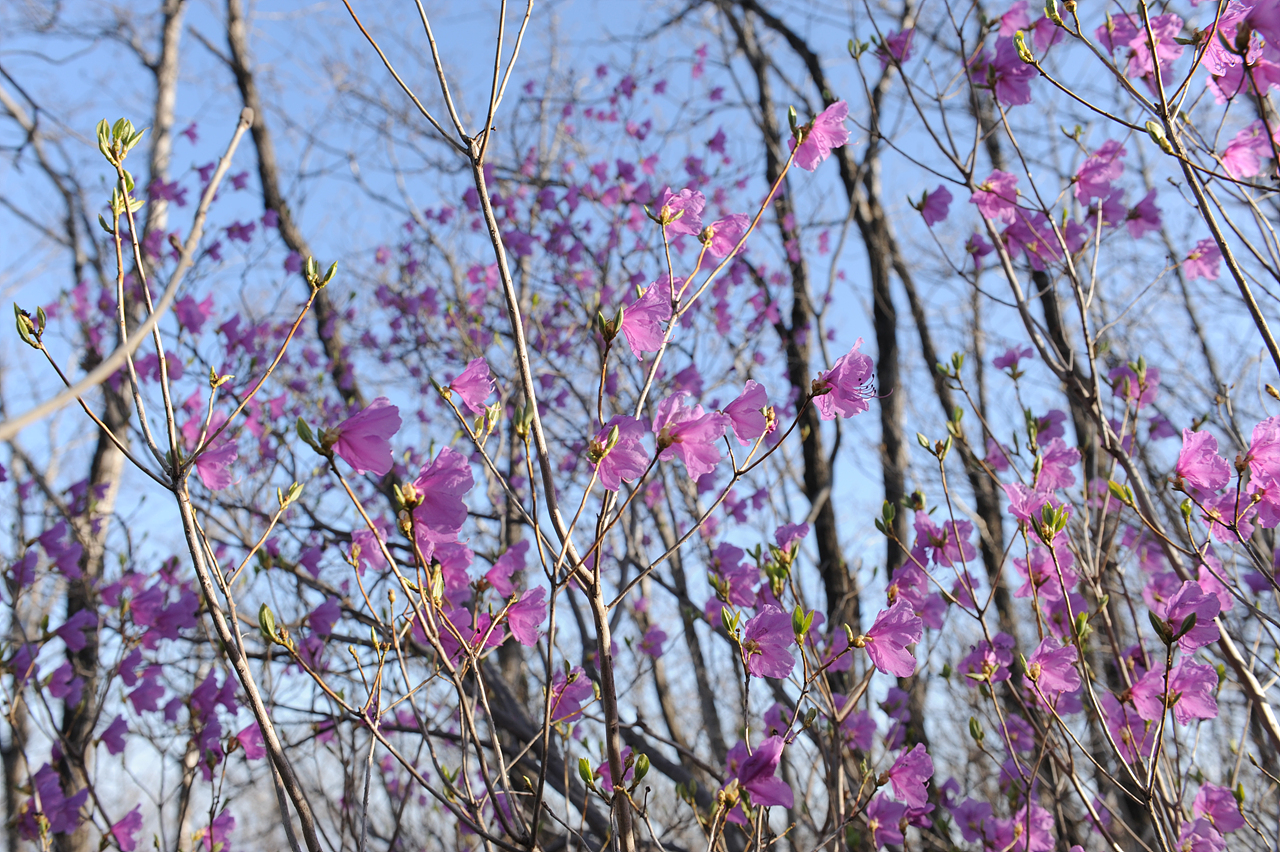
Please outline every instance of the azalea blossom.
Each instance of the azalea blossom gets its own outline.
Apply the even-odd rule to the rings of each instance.
[[[324,435],[323,442],[331,444],[334,452],[351,466],[356,474],[373,473],[381,477],[389,472],[393,462],[390,440],[401,427],[402,423],[398,409],[386,397],[378,397],[364,409],[344,421]]]
[[[664,334],[661,324],[670,320],[672,316],[672,288],[669,280],[665,277],[652,285],[633,303],[624,307],[621,330],[635,358],[641,359],[644,352],[656,352],[661,348]]]
[[[1185,659],[1174,666],[1168,673],[1168,690],[1165,689],[1165,673],[1163,668],[1152,669],[1142,676],[1131,689],[1132,700],[1139,716],[1146,721],[1156,721],[1162,716],[1167,706],[1172,708],[1175,720],[1183,726],[1197,719],[1210,719],[1218,717],[1218,706],[1213,694],[1218,684],[1218,675],[1213,667]]]
[[[723,413],[728,419],[728,425],[741,445],[749,446],[765,433],[769,423],[763,411],[769,405],[767,393],[762,385],[752,380],[748,380],[742,393],[731,403],[724,408]]]
[[[678,456],[684,462],[690,477],[696,478],[714,470],[721,458],[718,442],[725,432],[727,417],[717,412],[705,412],[700,404],[690,404],[692,398],[689,394],[682,392],[668,397],[658,404],[652,430],[657,434],[659,459],[667,460]]]
[[[1188,280],[1193,280],[1201,278],[1216,281],[1219,275],[1219,265],[1222,258],[1221,250],[1213,239],[1205,239],[1198,242],[1182,263],[1182,269]]]
[[[636,418],[619,415],[610,420],[608,424],[596,433],[588,447],[588,456],[596,466],[599,480],[606,490],[617,492],[622,482],[632,481],[640,477],[648,467],[649,454],[641,442],[646,432],[643,422]],[[616,439],[611,439],[616,428]]]
[[[1016,219],[1017,184],[1018,180],[1015,175],[996,169],[986,180],[979,184],[971,196],[970,202],[978,207],[980,215],[989,220],[1012,224]]]
[[[909,806],[922,807],[929,801],[925,783],[934,775],[934,765],[923,744],[916,744],[913,748],[900,754],[886,773],[895,795]]]
[[[939,185],[935,190],[925,193],[918,208],[921,212],[926,225],[930,227],[946,219],[953,196],[944,185]]]
[[[830,370],[820,373],[818,379],[813,382],[814,402],[823,420],[830,420],[836,417],[851,417],[869,409],[867,400],[871,397],[870,384],[874,370],[871,358],[858,351],[864,341],[859,337],[851,350],[837,360]]]
[[[694,189],[686,188],[674,194],[670,188],[665,188],[657,200],[656,204],[660,216],[665,223],[663,227],[665,234],[673,236],[684,235],[695,236],[703,229],[701,216],[706,204],[706,199],[702,193]]]
[[[1216,438],[1211,432],[1183,429],[1183,446],[1178,458],[1176,469],[1177,476],[1194,488],[1209,492],[1217,492],[1229,483],[1231,475],[1231,467],[1227,460],[1218,455],[1219,446]]]
[[[807,171],[814,171],[818,165],[828,157],[833,149],[844,145],[848,142],[850,134],[843,125],[848,115],[848,107],[846,102],[842,100],[830,105],[811,122],[802,142],[795,152],[794,162],[798,167]],[[791,145],[795,149],[795,142],[792,138]]]
[[[747,621],[741,640],[741,648],[749,674],[756,677],[784,678],[789,675],[796,663],[789,649],[795,642],[791,616],[772,605],[764,605],[756,616]]]
[[[865,648],[874,666],[883,673],[909,678],[915,671],[916,659],[906,647],[920,641],[923,634],[923,621],[914,612],[906,601],[900,600],[888,609],[880,611],[870,630],[855,643]]]
[[[486,360],[482,357],[470,360],[467,366],[447,387],[461,397],[465,406],[474,414],[482,414],[485,410],[485,402],[494,390],[494,383]]]
[[[1077,659],[1078,652],[1074,645],[1061,646],[1056,638],[1047,637],[1040,644],[1032,655],[1027,660],[1027,676],[1036,686],[1038,693],[1051,703],[1062,693],[1073,692],[1081,687],[1082,683],[1080,676],[1074,665]]]

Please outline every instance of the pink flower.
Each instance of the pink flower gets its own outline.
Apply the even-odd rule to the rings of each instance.
[[[986,67],[986,81],[992,88],[997,100],[1007,106],[1024,105],[1031,102],[1030,82],[1039,75],[1035,67],[1022,61],[1011,37],[996,39],[994,56]]]
[[[233,483],[235,478],[231,468],[238,457],[238,450],[235,441],[228,431],[224,432],[196,459],[195,466],[197,474],[205,487],[212,491],[225,489]],[[193,417],[182,426],[183,436],[189,450],[195,450],[205,425],[203,418]],[[217,413],[210,420],[205,436],[206,441],[226,420],[225,414]]]
[[[1230,176],[1240,179],[1254,177],[1262,170],[1263,164],[1272,154],[1271,142],[1265,134],[1262,122],[1259,119],[1237,133],[1223,151],[1221,158],[1224,169]]]
[[[850,134],[844,126],[848,113],[847,103],[842,100],[830,105],[811,122],[802,142],[796,150],[794,162],[800,168],[811,172],[830,155],[832,149],[843,146],[848,142]],[[795,142],[792,138],[791,145],[795,148]]]
[[[876,53],[879,59],[881,70],[886,69],[891,62],[904,63],[910,59],[913,51],[912,43],[915,31],[914,27],[901,31],[891,32],[884,37],[883,44],[877,47]]]
[[[1178,837],[1177,848],[1180,852],[1223,852],[1226,848],[1226,842],[1209,820],[1205,819],[1197,819],[1192,822],[1183,824]]]
[[[1073,568],[1074,557],[1065,545],[1060,542],[1055,544],[1053,552],[1043,546],[1032,545],[1026,560],[1017,558],[1013,560],[1015,568],[1027,581],[1015,592],[1015,597],[1022,598],[1031,597],[1033,589],[1042,601],[1062,600],[1064,585],[1069,593],[1080,580]],[[1058,559],[1055,565],[1054,556]]]
[[[757,747],[756,751],[741,762],[736,775],[741,787],[750,794],[752,805],[756,807],[780,806],[789,808],[794,805],[793,791],[784,781],[775,775],[784,745],[783,737],[775,735],[766,739]]]
[[[1165,671],[1160,667],[1145,673],[1131,689],[1132,701],[1142,719],[1156,722],[1163,714],[1166,706],[1172,707],[1175,719],[1180,724],[1185,725],[1196,719],[1210,719],[1218,717],[1218,709],[1213,693],[1218,684],[1218,676],[1213,667],[1183,659],[1169,672],[1167,695],[1165,688]]]
[[[384,477],[390,470],[393,462],[390,441],[403,424],[397,408],[386,397],[379,397],[361,411],[345,420],[323,437],[324,442],[333,441],[332,445],[334,452],[350,464],[356,474],[372,473]]]
[[[475,485],[469,462],[459,453],[446,446],[429,465],[424,465],[412,486],[414,496],[422,501],[412,512],[420,534],[433,543],[440,543],[456,536],[467,516],[467,508],[462,498]]]
[[[923,744],[916,744],[911,750],[901,753],[887,772],[895,796],[911,807],[924,807],[928,801],[926,783],[934,774],[934,765]]]
[[[752,380],[748,380],[741,395],[722,410],[728,421],[728,425],[741,445],[748,446],[765,433],[769,424],[762,410],[769,405],[767,393],[762,385]]]
[[[115,755],[122,753],[125,748],[124,736],[128,733],[127,724],[121,715],[117,715],[111,723],[102,733],[100,740],[107,748],[110,754]]]
[[[999,682],[1010,679],[1008,667],[1012,663],[1015,640],[1006,633],[998,633],[993,639],[993,644],[983,640],[976,646],[971,646],[972,650],[957,666],[957,671],[966,676],[966,682],[974,687],[984,682]]]
[[[1001,486],[1010,500],[1009,512],[1016,518],[1023,523],[1030,521],[1033,517],[1038,518],[1042,507],[1049,501],[1049,495],[1043,491],[1032,489],[1020,483],[1006,483]]]
[[[635,357],[641,360],[643,352],[657,352],[661,347],[664,334],[661,324],[670,320],[672,316],[672,289],[668,279],[664,278],[649,287],[634,303],[624,307],[621,329]]]
[[[986,219],[1012,224],[1016,219],[1017,184],[1018,179],[1014,174],[996,170],[982,183],[976,189],[971,196],[970,203],[977,206],[980,214]]]
[[[764,605],[759,613],[746,623],[741,642],[741,647],[749,673],[756,677],[786,678],[796,663],[789,649],[795,642],[791,617],[773,605]]]
[[[1022,359],[1030,359],[1034,357],[1033,347],[1029,346],[1017,346],[1006,349],[1005,352],[993,359],[992,363],[997,369],[1006,370],[1017,370]]]
[[[1036,481],[1037,490],[1052,491],[1073,486],[1077,480],[1070,469],[1079,463],[1081,457],[1078,450],[1067,446],[1061,438],[1053,438],[1044,447],[1041,454],[1041,469]]]
[[[548,605],[546,599],[546,590],[540,585],[524,592],[519,601],[507,609],[508,626],[512,634],[520,644],[527,646],[536,645],[538,638],[538,628],[546,617]]]
[[[1192,810],[1195,816],[1206,818],[1220,834],[1230,833],[1245,826],[1245,821],[1232,791],[1225,787],[1206,783],[1201,785],[1193,802]]]
[[[530,541],[522,539],[509,547],[495,562],[492,568],[485,574],[485,578],[498,594],[505,598],[514,594],[515,588],[510,579],[515,572],[524,570],[526,556],[530,546]]]
[[[1052,702],[1063,693],[1074,692],[1082,686],[1081,678],[1074,665],[1077,658],[1077,648],[1073,645],[1061,646],[1056,638],[1046,637],[1027,661],[1027,677],[1035,683],[1038,691],[1047,701]]]
[[[194,334],[198,335],[204,324],[212,314],[213,306],[213,297],[210,295],[198,304],[193,296],[185,296],[176,300],[173,305],[174,312],[181,326]]]
[[[1108,140],[1096,151],[1088,157],[1077,172],[1075,193],[1077,200],[1085,206],[1091,199],[1108,197],[1111,192],[1111,182],[1120,177],[1124,167],[1121,159],[1127,152],[1117,140]]]
[[[946,219],[953,197],[944,185],[939,185],[933,192],[926,192],[918,208],[921,212],[926,225],[930,227]]]
[[[669,223],[664,226],[664,233],[671,236],[685,235],[696,236],[702,229],[701,215],[706,203],[704,195],[696,190],[686,188],[674,194],[669,187],[663,190],[656,203],[661,218]],[[670,220],[679,213],[678,219]]]
[[[594,696],[594,686],[581,667],[576,667],[566,676],[562,670],[557,672],[552,681],[552,687],[549,701],[552,708],[552,721],[562,721],[573,718],[581,712],[582,704]]]
[[[1176,470],[1177,476],[1195,488],[1210,492],[1219,491],[1229,483],[1231,475],[1231,467],[1227,460],[1218,455],[1219,446],[1215,436],[1207,431],[1194,431],[1190,429],[1183,429],[1183,447],[1179,454]]]
[[[588,448],[588,454],[597,466],[598,476],[603,487],[607,490],[616,492],[623,481],[633,481],[642,475],[648,466],[649,456],[641,441],[646,431],[642,422],[634,417],[616,416],[595,435]],[[607,446],[614,427],[618,430],[617,440],[612,447]]]
[[[251,760],[260,759],[266,755],[262,732],[256,721],[249,724],[236,735],[236,739],[244,750],[246,759]]]
[[[1155,204],[1156,190],[1152,188],[1143,199],[1133,208],[1129,210],[1126,221],[1129,232],[1133,239],[1138,239],[1149,232],[1158,230],[1161,226],[1161,219],[1159,211]]]
[[[727,417],[717,412],[705,413],[700,404],[690,405],[691,397],[686,393],[676,393],[659,403],[652,428],[658,437],[659,459],[666,460],[679,456],[684,462],[690,477],[697,478],[714,470],[721,458],[717,443],[724,434]]]
[[[1103,716],[1113,738],[1116,742],[1122,758],[1127,762],[1132,763],[1141,755],[1144,760],[1149,759],[1154,749],[1156,728],[1142,719],[1135,709],[1126,704],[1121,704],[1113,695],[1106,693],[1101,696],[1100,702]]]
[[[1217,281],[1219,273],[1219,263],[1222,257],[1220,249],[1212,239],[1206,239],[1198,242],[1195,247],[1182,263],[1182,269],[1189,281],[1201,278]]]
[[[494,384],[487,361],[482,357],[471,360],[465,369],[447,387],[461,396],[466,407],[474,414],[484,413],[486,400],[494,390]]]
[[[865,815],[873,846],[878,849],[888,845],[898,845],[904,842],[901,824],[907,812],[907,805],[891,801],[885,794],[879,793],[871,800],[866,809]]]
[[[870,386],[874,368],[870,357],[858,351],[863,342],[860,337],[851,350],[837,360],[830,370],[821,373],[814,383],[815,403],[823,420],[830,420],[836,417],[851,417],[869,409],[868,400],[872,396]]]
[[[1220,635],[1215,619],[1221,610],[1221,603],[1215,594],[1206,594],[1198,582],[1187,580],[1165,605],[1152,609],[1164,622],[1171,635],[1177,636],[1185,620],[1193,614],[1197,617],[1194,626],[1184,635],[1178,638],[1178,645],[1185,652],[1189,653],[1217,641]]]
[[[750,224],[750,218],[743,214],[731,214],[707,226],[703,232],[709,236],[707,243],[707,253],[714,258],[723,258],[728,257],[746,232]]]
[[[914,674],[916,661],[914,656],[906,647],[919,642],[923,634],[923,620],[914,613],[908,601],[900,600],[888,609],[880,612],[871,628],[865,636],[859,637],[873,664],[880,672],[906,678]]]
[[[668,640],[668,635],[656,625],[651,625],[642,638],[638,645],[639,650],[649,656],[655,658],[661,657],[664,652],[663,645]]]
[[[1147,367],[1141,380],[1129,365],[1125,364],[1110,371],[1107,376],[1113,384],[1113,395],[1136,403],[1139,409],[1151,404],[1155,400],[1160,384],[1160,370],[1155,367]]]
[[[136,833],[142,829],[143,819],[139,806],[134,807],[127,815],[110,827],[110,833],[115,842],[123,852],[135,852],[137,845]]]

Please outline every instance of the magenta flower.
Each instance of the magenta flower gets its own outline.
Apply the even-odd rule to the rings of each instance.
[[[1141,381],[1135,372],[1127,363],[1109,371],[1108,376],[1113,385],[1113,395],[1135,403],[1140,410],[1154,402],[1160,386],[1160,370],[1155,367],[1147,367]]]
[[[723,413],[728,419],[728,425],[741,445],[748,446],[765,433],[769,424],[762,410],[769,405],[767,394],[763,386],[752,380],[748,380],[741,395],[724,408]]]
[[[1030,548],[1027,559],[1015,558],[1013,562],[1016,570],[1026,581],[1015,593],[1015,597],[1022,598],[1031,597],[1033,592],[1043,601],[1062,600],[1064,585],[1069,592],[1079,581],[1079,576],[1073,569],[1074,557],[1064,543],[1057,542],[1051,554],[1049,549],[1036,544]],[[1054,556],[1058,559],[1055,565]]]
[[[846,102],[842,100],[830,105],[811,122],[802,142],[795,151],[794,163],[800,168],[811,172],[830,155],[832,149],[843,146],[848,142],[850,134],[843,125],[848,115],[848,107]],[[795,140],[791,139],[791,146],[795,148]]]
[[[494,384],[487,361],[482,357],[471,360],[465,369],[447,387],[461,396],[466,407],[474,414],[482,414],[485,410],[485,402],[494,389]]]
[[[705,207],[706,201],[704,195],[699,191],[686,188],[674,194],[669,187],[663,190],[656,203],[661,218],[668,223],[664,227],[664,233],[670,236],[686,235],[696,236],[702,229],[701,215]],[[679,214],[678,218],[671,219]]]
[[[411,487],[413,496],[422,502],[412,511],[420,535],[433,543],[440,543],[456,536],[467,516],[467,508],[462,498],[475,485],[470,465],[464,456],[446,446],[429,465],[424,465]]]
[[[1112,191],[1111,182],[1120,177],[1123,172],[1124,166],[1121,160],[1127,153],[1121,143],[1115,140],[1107,140],[1100,148],[1088,157],[1077,172],[1075,194],[1078,201],[1085,206],[1094,198],[1102,199],[1108,197]]]
[[[1131,692],[1132,700],[1139,716],[1146,721],[1156,721],[1162,716],[1166,706],[1171,707],[1176,721],[1185,725],[1196,719],[1210,719],[1218,717],[1218,708],[1213,693],[1218,684],[1217,674],[1213,667],[1184,659],[1169,671],[1167,694],[1165,688],[1165,671],[1160,667],[1147,672],[1133,685]]]
[[[855,643],[865,648],[873,664],[880,672],[907,678],[914,674],[916,661],[914,656],[906,647],[920,641],[923,634],[923,621],[905,600],[900,600],[888,609],[880,612],[870,630]]]
[[[772,605],[764,605],[758,613],[746,623],[741,642],[741,648],[749,674],[756,677],[786,678],[796,663],[789,649],[795,642],[791,616]]]
[[[511,633],[520,644],[527,646],[536,645],[538,638],[538,628],[545,619],[547,614],[546,590],[539,586],[525,591],[518,602],[509,607],[507,611],[507,622]]]
[[[1049,495],[1042,491],[1029,488],[1021,483],[1006,483],[1001,486],[1010,500],[1009,512],[1016,518],[1023,523],[1039,517],[1042,507],[1048,503]]]
[[[1132,238],[1137,240],[1149,232],[1158,230],[1161,226],[1161,219],[1159,209],[1155,206],[1156,189],[1151,189],[1143,199],[1134,207],[1129,210],[1126,219],[1127,227]]]
[[[994,57],[984,54],[982,61],[976,65],[974,71],[980,75],[978,82],[984,82],[991,87],[997,100],[1007,106],[1024,105],[1031,102],[1030,82],[1039,75],[1034,67],[1022,61],[1011,37],[996,39]]]
[[[775,775],[784,745],[783,737],[775,735],[764,740],[757,748],[755,752],[742,761],[738,768],[737,776],[740,786],[750,794],[752,805],[756,807],[780,806],[789,808],[794,805],[793,791],[784,781]]]
[[[550,698],[552,713],[552,721],[562,721],[575,717],[580,713],[584,702],[594,697],[594,686],[581,667],[576,667],[567,675],[561,670],[553,677]]]
[[[871,841],[873,846],[878,849],[888,845],[899,845],[903,843],[902,823],[907,811],[907,806],[891,800],[881,792],[873,798],[866,808],[865,815],[868,829],[871,833]]]
[[[227,429],[196,459],[195,466],[197,474],[204,486],[212,491],[221,490],[230,486],[235,478],[231,468],[238,457],[238,450],[234,439]],[[183,436],[189,450],[194,451],[204,428],[203,418],[193,417],[182,426]],[[205,441],[219,429],[226,420],[225,414],[216,413],[210,420],[205,436]]]
[[[945,185],[939,185],[934,191],[925,193],[918,208],[921,212],[926,225],[930,227],[946,219],[948,215],[950,205],[953,199],[952,194],[946,189]]]
[[[1246,823],[1232,791],[1228,788],[1206,783],[1201,785],[1193,802],[1192,809],[1194,815],[1208,820],[1220,834],[1230,833],[1244,827]]]
[[[663,630],[656,625],[651,625],[638,644],[639,650],[649,656],[655,658],[661,657],[664,652],[663,646],[669,637]]]
[[[910,59],[913,51],[912,45],[915,29],[910,28],[905,30],[888,33],[884,38],[882,44],[877,47],[876,54],[880,63],[881,70],[886,69],[891,62],[904,63]]]
[[[1229,483],[1231,475],[1231,467],[1227,460],[1218,455],[1219,446],[1215,436],[1207,431],[1194,431],[1190,429],[1183,429],[1183,447],[1179,454],[1176,470],[1178,477],[1195,488],[1210,492],[1219,491]]]
[[[998,369],[1005,370],[1017,370],[1022,359],[1030,359],[1034,357],[1034,349],[1028,345],[1022,347],[1017,346],[1006,349],[1003,353],[992,360],[992,364]]]
[[[1211,823],[1206,818],[1183,824],[1178,837],[1177,848],[1180,852],[1223,852],[1226,848],[1226,841]]]
[[[1149,759],[1154,749],[1156,728],[1142,719],[1135,709],[1126,704],[1121,704],[1110,692],[1101,696],[1100,702],[1103,717],[1109,730],[1119,749],[1121,757],[1127,762],[1132,763],[1141,755],[1143,759]]]
[[[136,834],[142,829],[143,819],[139,806],[135,806],[127,815],[110,827],[110,833],[115,842],[123,852],[135,852],[137,845]]]
[[[1071,468],[1078,464],[1081,457],[1078,450],[1067,446],[1061,438],[1053,438],[1042,449],[1040,472],[1036,480],[1036,490],[1052,491],[1073,486],[1077,480]]]
[[[970,203],[976,205],[981,215],[986,219],[1011,224],[1016,221],[1017,182],[1018,178],[1014,174],[996,170],[982,183],[976,189],[971,196]]]
[[[1262,123],[1259,119],[1237,133],[1221,154],[1221,159],[1224,169],[1230,176],[1240,179],[1254,177],[1262,170],[1263,164],[1271,155],[1271,144],[1264,131]]]
[[[1222,257],[1221,251],[1213,239],[1205,239],[1198,242],[1195,247],[1182,263],[1182,269],[1189,281],[1201,278],[1217,281],[1219,273],[1219,263]]]
[[[831,369],[820,374],[813,384],[814,401],[823,420],[830,420],[836,417],[851,417],[869,409],[868,401],[873,395],[870,386],[874,368],[871,358],[858,350],[864,341],[860,337],[850,351],[838,359]]]
[[[1270,492],[1280,490],[1280,417],[1272,417],[1259,422],[1252,431],[1250,448],[1247,457],[1253,484]]]
[[[1015,640],[1006,633],[998,633],[990,643],[983,639],[977,646],[971,646],[971,653],[961,660],[956,670],[966,676],[966,682],[972,687],[984,682],[999,682],[1010,679],[1009,667],[1012,663]]]
[[[664,334],[661,324],[670,320],[672,316],[672,288],[665,277],[652,285],[633,303],[624,307],[621,329],[635,357],[641,360],[643,352],[657,352],[661,347]]]
[[[505,598],[515,593],[515,587],[512,583],[511,578],[514,573],[524,570],[527,553],[530,547],[530,541],[522,539],[509,547],[494,563],[492,568],[485,574],[485,578],[498,594]]]
[[[724,258],[729,256],[742,238],[750,224],[750,218],[743,214],[731,214],[705,227],[704,233],[707,237],[707,253],[714,258]]]
[[[658,404],[653,426],[659,450],[658,459],[667,460],[679,456],[684,462],[690,477],[695,479],[714,470],[721,458],[717,443],[724,434],[727,417],[717,412],[705,412],[700,404],[690,405],[691,397],[683,392],[668,397]]]
[[[211,294],[203,300],[197,303],[193,296],[185,296],[175,301],[173,305],[173,310],[181,326],[194,334],[198,335],[213,311],[213,298]]]
[[[1027,677],[1035,683],[1039,694],[1047,701],[1052,702],[1063,693],[1075,692],[1082,684],[1080,676],[1074,665],[1077,658],[1077,648],[1073,645],[1061,646],[1056,638],[1046,637],[1027,661]]]
[[[600,482],[606,490],[617,492],[622,482],[635,480],[642,475],[648,466],[649,456],[641,441],[646,431],[643,423],[635,417],[616,416],[594,436],[588,447],[588,455],[596,465]],[[615,427],[619,430],[617,440],[612,447],[608,447],[609,437]]]
[[[262,759],[266,754],[262,732],[255,720],[237,733],[235,738],[244,752],[246,759],[251,760]]]
[[[934,774],[934,765],[923,744],[916,744],[911,750],[901,753],[887,772],[888,778],[896,797],[911,807],[924,807],[928,802],[926,783]]]
[[[117,715],[111,723],[102,733],[100,740],[107,748],[110,754],[117,755],[123,752],[125,748],[124,738],[128,731],[127,724],[121,715]]]
[[[325,435],[322,440],[326,443],[330,442],[335,453],[349,463],[356,474],[373,473],[381,477],[389,472],[393,463],[390,440],[401,427],[402,423],[397,407],[391,404],[387,398],[379,397],[361,411],[345,420]]]
[[[1206,593],[1198,582],[1186,581],[1164,606],[1153,608],[1165,624],[1171,635],[1177,635],[1184,621],[1192,615],[1196,616],[1195,626],[1177,640],[1180,648],[1188,653],[1217,641],[1220,635],[1215,619],[1221,610],[1221,603],[1216,595]]]

